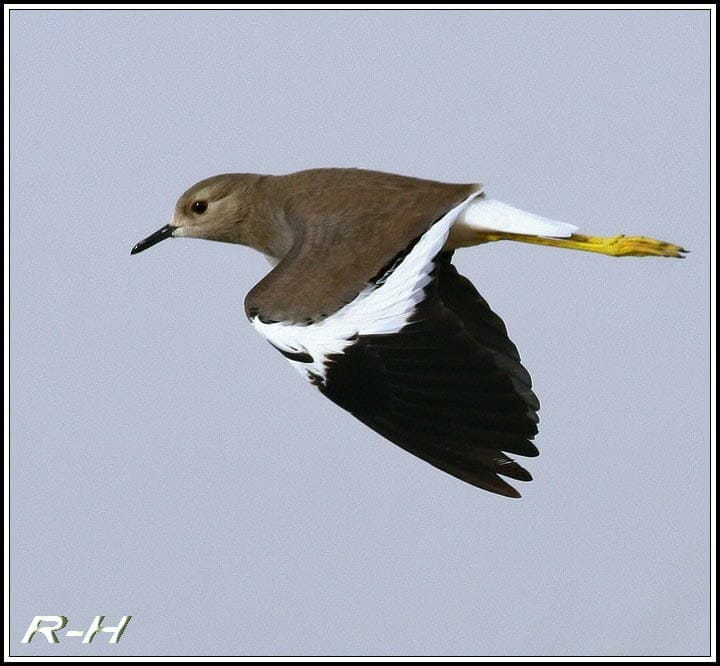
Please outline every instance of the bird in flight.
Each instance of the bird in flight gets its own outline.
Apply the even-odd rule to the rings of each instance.
[[[470,282],[451,263],[456,249],[495,241],[506,240],[620,256],[683,257],[683,247],[641,236],[596,237],[578,234],[575,226],[541,217],[486,197],[480,184],[451,184],[367,170],[329,168],[308,170],[286,175],[224,174],[201,180],[179,198],[171,222],[135,245],[130,254],[138,253],[169,237],[190,237],[242,244],[264,253],[274,266],[245,298],[245,311],[252,325],[312,384],[333,401],[387,439],[442,470],[477,487],[509,497],[521,496],[503,477],[526,482],[533,477],[509,455],[535,456],[539,404],[527,372],[504,324]]]

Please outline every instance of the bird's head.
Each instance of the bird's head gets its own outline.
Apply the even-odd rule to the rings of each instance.
[[[174,237],[189,237],[241,244],[256,247],[256,225],[249,223],[249,218],[256,215],[258,198],[255,188],[262,177],[254,174],[224,174],[204,179],[191,187],[178,199],[171,222],[136,244],[131,250],[131,254],[136,254],[167,238]]]

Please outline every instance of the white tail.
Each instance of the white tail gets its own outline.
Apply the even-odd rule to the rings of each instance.
[[[478,197],[469,203],[461,213],[455,223],[454,227],[461,227],[456,231],[499,232],[560,238],[568,237],[577,231],[577,227],[569,224],[548,219],[519,209],[499,201],[482,197]]]

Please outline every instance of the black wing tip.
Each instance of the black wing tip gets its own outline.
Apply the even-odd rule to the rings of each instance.
[[[496,469],[496,473],[518,481],[529,482],[533,480],[532,474],[514,461]]]
[[[540,453],[536,446],[530,441],[526,439],[520,439],[516,441],[497,442],[497,448],[505,452],[516,455],[520,455],[525,457],[532,458],[538,457]]]
[[[529,447],[528,445],[527,453],[520,454],[530,458],[538,457],[540,452],[537,448],[532,442],[528,442]]]
[[[469,464],[461,466],[436,459],[424,458],[432,465],[466,483],[482,490],[513,499],[521,499],[521,493],[515,488],[498,475],[506,475],[502,469],[491,470],[481,463]],[[532,476],[523,468],[512,461],[508,465],[507,476],[521,482],[532,481]]]
[[[515,488],[511,487],[510,488],[510,492],[505,493],[501,493],[501,495],[507,497],[511,499],[521,499],[522,497],[521,493],[516,490]]]
[[[522,495],[517,489],[496,477],[496,483],[489,486],[477,486],[482,489],[510,499],[521,499]]]

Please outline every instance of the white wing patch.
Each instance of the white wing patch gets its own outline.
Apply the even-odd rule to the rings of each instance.
[[[308,355],[314,359],[310,362],[288,359],[293,366],[309,380],[325,382],[327,369],[326,362],[329,355],[342,353],[358,335],[389,334],[396,333],[406,325],[416,306],[424,297],[424,288],[430,281],[434,258],[442,249],[447,239],[450,228],[466,207],[480,193],[473,193],[470,197],[451,210],[433,225],[417,242],[412,249],[381,286],[369,285],[352,301],[327,318],[310,325],[291,324],[280,322],[264,323],[256,316],[251,321],[252,325],[276,347],[286,353],[296,355]]]
[[[551,220],[519,209],[499,201],[486,198],[477,198],[468,205],[459,216],[456,223],[458,227],[465,227],[473,231],[495,231],[519,234],[562,238],[570,236],[579,229],[571,224]]]

